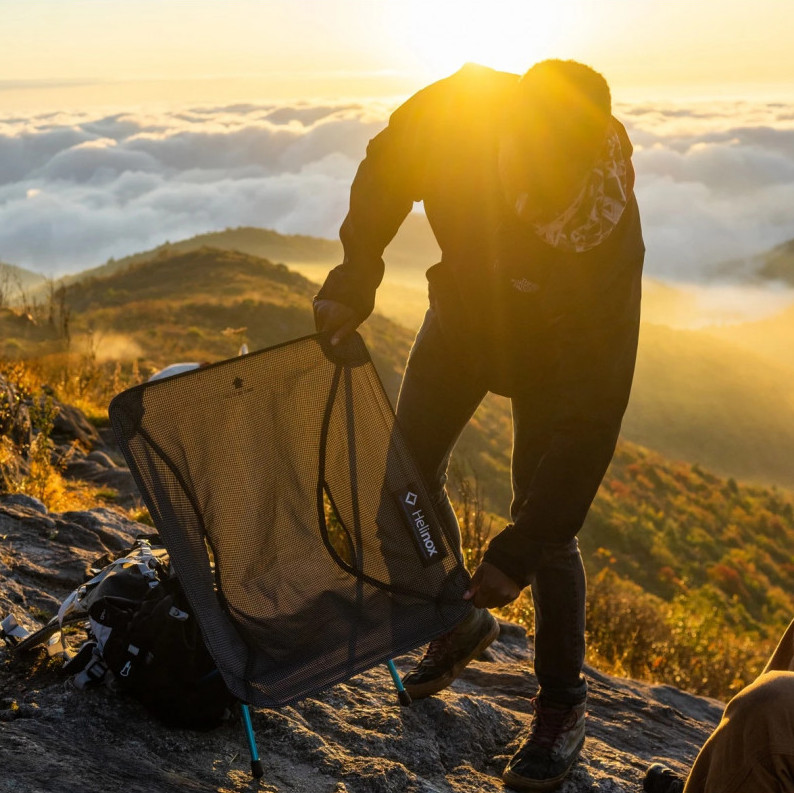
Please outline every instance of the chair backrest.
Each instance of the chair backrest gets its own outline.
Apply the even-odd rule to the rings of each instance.
[[[299,699],[422,644],[457,624],[472,606],[461,598],[469,580],[455,544],[455,528],[444,525],[429,499],[362,339],[356,334],[337,350],[315,335],[130,389],[113,398],[109,411],[114,432],[200,624],[206,642],[230,690],[243,701],[262,706],[279,706]]]

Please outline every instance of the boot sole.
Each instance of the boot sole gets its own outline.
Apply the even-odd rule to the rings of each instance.
[[[502,779],[505,784],[517,790],[540,791],[548,791],[553,790],[559,786],[565,779],[568,775],[579,757],[584,744],[584,739],[582,739],[568,768],[559,776],[549,779],[541,780],[524,777],[509,770],[505,770],[502,775]]]
[[[457,663],[445,674],[434,680],[419,684],[403,683],[405,690],[410,694],[412,701],[428,697],[446,688],[458,677],[466,666],[497,639],[501,631],[498,623],[495,619],[491,629],[480,641],[469,654]]]

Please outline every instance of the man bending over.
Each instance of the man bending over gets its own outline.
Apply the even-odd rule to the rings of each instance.
[[[549,60],[536,64],[522,77],[471,64],[419,92],[394,112],[387,127],[371,141],[352,185],[349,212],[340,230],[345,260],[329,274],[314,302],[317,327],[339,342],[369,316],[384,269],[382,253],[417,200],[422,201],[443,258],[427,271],[430,305],[409,356],[397,404],[397,418],[438,508],[452,511],[445,489],[447,463],[457,438],[488,391],[512,398],[513,427],[511,523],[492,539],[467,595],[478,608],[449,634],[431,642],[420,664],[403,679],[411,697],[420,698],[444,689],[498,634],[498,624],[486,609],[506,605],[530,585],[535,605],[535,671],[540,685],[531,732],[504,772],[504,780],[515,787],[542,791],[562,781],[579,754],[584,738],[586,683],[581,673],[584,655],[585,578],[576,538],[614,451],[633,376],[639,322],[640,284],[644,251],[631,162],[632,147],[623,126],[611,114],[611,93],[602,75],[574,61]]]

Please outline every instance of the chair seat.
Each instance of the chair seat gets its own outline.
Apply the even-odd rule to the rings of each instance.
[[[109,409],[113,430],[202,629],[206,643],[229,689],[242,700],[259,706],[279,706],[303,698],[413,648],[454,627],[472,608],[462,597],[469,580],[455,546],[456,532],[435,511],[395,420],[392,409],[362,339],[355,334],[333,351],[318,334],[131,388],[115,397]]]

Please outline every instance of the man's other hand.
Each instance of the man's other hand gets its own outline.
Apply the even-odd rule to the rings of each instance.
[[[340,302],[328,299],[314,299],[313,304],[315,325],[318,332],[325,332],[331,335],[331,344],[335,345],[354,332],[361,322],[352,308]]]
[[[469,589],[464,593],[463,598],[467,600],[472,600],[474,605],[478,608],[491,608],[503,606],[513,601],[520,595],[521,589],[514,581],[495,566],[487,562],[482,562],[473,575]]]

